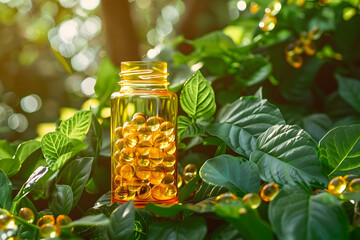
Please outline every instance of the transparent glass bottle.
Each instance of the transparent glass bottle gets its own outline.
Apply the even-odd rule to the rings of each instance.
[[[112,173],[111,180],[112,202],[118,202],[122,203],[133,199],[136,207],[143,207],[149,202],[171,204],[178,202],[177,176],[177,120],[178,100],[176,94],[167,90],[168,83],[167,78],[167,64],[163,62],[121,62],[121,72],[120,91],[112,94],[111,99],[111,169]]]

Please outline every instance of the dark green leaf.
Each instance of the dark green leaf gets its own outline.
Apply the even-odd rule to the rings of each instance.
[[[352,200],[356,201],[360,201],[360,192],[346,192],[340,195],[336,195],[340,198],[339,199],[348,201]]]
[[[197,182],[199,181],[200,177],[201,176],[197,175],[183,187],[180,189],[179,194],[179,202],[183,202],[196,190],[197,186]]]
[[[84,151],[87,156],[91,156],[95,158],[96,160],[100,152],[102,146],[103,134],[102,128],[94,114],[92,114],[91,124],[88,132],[84,140],[85,143],[87,144],[88,148]]]
[[[360,113],[360,94],[359,96],[360,88],[360,81],[355,79],[344,77],[340,75],[336,75],[336,78],[338,82],[339,86],[339,93],[342,98],[356,110]]]
[[[21,164],[33,153],[41,147],[41,143],[39,141],[35,140],[32,140],[21,143],[20,145],[19,145],[15,153],[15,158],[19,160],[20,164]]]
[[[17,231],[16,236],[21,238],[22,239],[28,240],[32,239],[36,239],[36,229],[30,227],[25,225],[20,225],[18,230]]]
[[[249,192],[257,192],[260,185],[260,181],[258,169],[254,163],[247,161],[243,162],[240,160],[230,155],[223,155],[207,160],[204,164],[200,170],[200,175],[203,180],[209,184],[226,187],[229,190],[233,192],[238,195],[243,195]]]
[[[220,155],[222,155],[226,153],[227,146],[226,143],[222,143],[222,144],[218,146],[214,155],[214,157],[216,157]]]
[[[320,151],[320,158],[323,163],[331,168],[330,175],[337,170],[350,170],[356,168],[360,166],[360,124],[355,125],[343,126],[335,128],[331,130],[321,139],[319,143]]]
[[[190,42],[197,50],[198,51],[210,56],[218,56],[218,53],[229,51],[236,48],[236,46],[230,37],[229,37],[221,31],[215,31],[208,34],[198,38]]]
[[[255,239],[253,240],[260,239],[273,239],[273,234],[271,229],[269,225],[258,217],[252,209],[247,208],[240,200],[233,201],[217,204],[213,207],[213,210],[217,215],[233,225],[245,239],[250,240]],[[248,212],[240,215],[238,211],[243,208]]]
[[[88,131],[91,123],[92,117],[92,111],[88,110],[77,111],[72,117],[64,121],[63,121],[57,130],[59,131],[70,138],[79,139],[77,140],[82,140],[85,138],[86,134]]]
[[[257,139],[257,149],[250,155],[250,160],[257,164],[260,174],[261,179],[267,182],[275,182],[282,185],[285,185],[289,183],[298,182],[316,186],[320,184],[325,185],[328,183],[328,179],[322,172],[316,150],[316,145],[314,141],[309,135],[298,126],[284,125],[277,125],[272,127],[271,127]]]
[[[104,194],[95,202],[94,206],[95,208],[99,207],[103,205],[110,205],[111,203],[111,191],[109,191]]]
[[[11,197],[12,191],[12,185],[11,181],[7,178],[6,174],[0,169],[0,208],[9,209],[11,208],[12,201]]]
[[[281,124],[285,123],[279,109],[273,105],[268,103],[266,99],[262,100],[252,97],[244,97],[234,102],[221,111],[217,117],[217,123],[212,124],[207,130],[210,134],[220,138],[234,151],[244,156],[249,157],[251,153],[256,147],[256,138],[272,125]]]
[[[270,222],[279,239],[314,239],[319,240],[324,239],[348,239],[349,235],[349,222],[344,210],[336,197],[328,193],[323,193],[314,195],[301,189],[294,188],[282,189],[275,199],[270,202],[269,213]]]
[[[50,168],[50,169],[55,171],[61,168],[71,156],[73,147],[71,143],[70,138],[60,132],[51,132],[44,135],[41,141],[41,148],[44,155],[46,159],[47,163]]]
[[[67,225],[66,224],[66,228],[70,228],[76,226],[83,226],[102,225],[106,225],[110,223],[109,219],[104,215],[102,214],[97,214],[99,215],[87,216],[74,221]]]
[[[271,72],[272,71],[272,67],[271,63],[261,56],[257,56],[252,55],[244,57],[243,56],[239,62],[242,67],[243,71],[240,71],[240,74],[236,76],[236,80],[243,84],[245,86],[251,86],[261,82],[265,80]]]
[[[137,221],[141,224],[143,231],[147,232],[150,225],[156,221],[155,217],[148,211],[146,209],[140,208],[135,208],[135,221]]]
[[[70,186],[66,185],[61,185],[55,184],[55,187],[52,194],[52,198],[50,202],[49,203],[49,208],[56,216],[62,214],[66,214],[67,216],[70,212],[72,208],[73,197],[73,193]]]
[[[171,205],[159,204],[149,203],[146,205],[146,209],[152,212],[161,217],[171,217],[182,211],[187,209],[185,205],[179,204],[175,204]]]
[[[212,185],[207,183],[203,181],[200,186],[198,190],[195,193],[194,197],[194,201],[197,202],[213,197],[217,196],[228,191],[225,187]]]
[[[148,237],[149,240],[162,240],[177,239],[181,240],[186,239],[194,239],[199,240],[204,239],[207,232],[207,227],[206,222],[203,217],[197,216],[191,216],[180,222],[166,221],[159,223],[152,224],[149,228]]]
[[[312,138],[318,142],[327,132],[329,129],[332,123],[331,119],[325,114],[312,114],[308,116],[307,116],[302,120],[303,122],[304,130],[310,134]]]
[[[12,158],[15,152],[15,150],[8,141],[1,139],[0,140],[0,159],[5,158]]]
[[[10,177],[17,173],[20,169],[20,163],[18,159],[16,158],[1,158],[0,161],[0,169],[9,177]]]
[[[79,159],[76,159],[72,161],[66,166],[62,169],[59,175],[57,183],[61,184],[65,184],[70,186],[72,190],[73,194],[73,197],[72,208],[76,205],[80,198],[90,175],[92,167],[93,158],[83,158]]]
[[[211,240],[240,240],[242,239],[241,236],[236,228],[234,228],[231,224],[225,223],[227,224],[223,224],[216,228],[214,232],[213,232],[211,236]]]
[[[134,234],[134,230],[135,210],[133,201],[130,201],[125,203],[120,206],[114,211],[113,212],[110,217],[110,223],[107,228],[106,232],[104,236],[105,239],[127,239]]]
[[[201,73],[202,72],[198,71],[189,79],[188,79],[184,85],[180,95],[180,103],[182,108],[190,117],[195,119],[202,117],[207,118],[205,117],[210,117],[216,112],[215,96],[214,92],[211,86]]]
[[[190,118],[181,115],[181,116],[178,117],[178,139],[181,140],[188,137],[193,137],[204,134],[205,130],[205,128],[199,124],[195,122],[193,122]]]

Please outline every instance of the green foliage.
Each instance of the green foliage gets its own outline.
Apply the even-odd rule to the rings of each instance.
[[[71,187],[67,185],[60,185],[56,184],[54,189],[52,193],[52,198],[50,202],[49,203],[49,209],[57,216],[61,214],[69,214],[72,208],[73,197],[73,193]]]
[[[1,170],[0,171],[0,208],[9,209],[10,209],[11,205],[11,196],[12,186],[11,182],[7,177],[5,173]]]

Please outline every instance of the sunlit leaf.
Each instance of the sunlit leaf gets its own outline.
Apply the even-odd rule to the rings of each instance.
[[[73,116],[62,122],[58,129],[58,131],[59,131],[70,138],[74,138],[77,139],[82,140],[85,138],[86,134],[88,131],[91,123],[92,117],[92,112],[89,110],[83,110],[76,112]]]

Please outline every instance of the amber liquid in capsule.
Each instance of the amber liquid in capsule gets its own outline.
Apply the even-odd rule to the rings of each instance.
[[[121,68],[121,90],[112,94],[111,99],[111,169],[112,174],[111,178],[112,202],[123,203],[133,199],[136,207],[144,207],[148,202],[170,204],[178,203],[178,183],[177,158],[177,116],[178,102],[176,94],[167,90],[166,71],[166,64],[159,62],[124,62]]]

